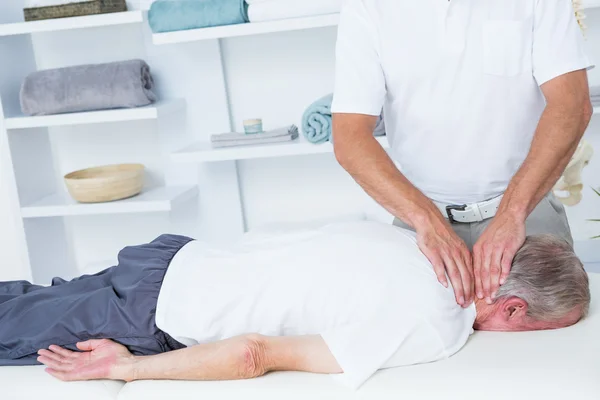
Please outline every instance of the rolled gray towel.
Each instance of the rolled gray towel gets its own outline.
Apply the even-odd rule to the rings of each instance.
[[[91,65],[85,65],[34,72],[26,78],[21,88],[20,97],[22,112],[27,115],[46,115],[120,108],[132,108],[148,105],[155,102],[154,83],[148,64],[142,60],[130,60],[128,61]]]

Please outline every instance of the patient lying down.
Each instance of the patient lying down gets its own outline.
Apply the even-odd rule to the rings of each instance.
[[[474,328],[482,330],[515,331],[563,328],[574,324],[586,315],[590,300],[588,277],[569,244],[550,235],[529,237],[515,259],[512,272],[491,306],[480,300],[468,308],[457,306],[452,288],[440,286],[430,263],[420,251],[412,234],[394,226],[368,222],[356,222],[285,234],[248,237],[232,248],[217,248],[180,236],[164,235],[149,244],[122,249],[119,255],[119,265],[93,276],[84,276],[68,282],[56,278],[50,288],[23,282],[0,283],[0,365],[46,364],[48,373],[62,380],[112,379],[130,381],[144,379],[221,380],[253,378],[271,371],[289,370],[331,374],[357,389],[379,369],[430,362],[450,357],[465,345]]]

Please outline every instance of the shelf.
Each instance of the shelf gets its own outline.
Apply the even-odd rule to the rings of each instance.
[[[158,119],[161,116],[185,108],[185,101],[178,99],[161,101],[149,106],[137,108],[107,110],[87,112],[52,115],[46,116],[25,116],[13,117],[5,119],[5,126],[6,130],[46,127],[92,124],[129,121]]]
[[[333,26],[337,26],[339,22],[339,14],[329,14],[317,16],[289,19],[265,22],[240,24],[207,28],[155,34],[153,36],[153,43],[157,45],[170,44],[233,37],[246,36],[278,32],[299,30],[316,28]]]
[[[137,23],[143,22],[143,13],[139,11],[124,12],[96,15],[45,20],[40,21],[22,22],[7,24],[0,24],[0,36],[6,36],[26,34],[43,32],[60,31],[76,29]]]
[[[324,154],[333,153],[333,144],[327,143],[317,145],[309,143],[301,137],[294,141],[281,144],[274,144],[242,146],[227,148],[212,148],[211,144],[206,142],[197,143],[190,146],[171,155],[171,161],[185,163],[196,163],[239,160],[243,160],[301,155]],[[381,145],[387,149],[389,148],[387,136],[376,138]]]
[[[197,194],[197,187],[191,187],[162,187],[151,189],[147,189],[139,195],[128,199],[113,202],[103,203],[87,204],[79,203],[72,199],[67,193],[63,193],[51,195],[31,204],[21,208],[21,213],[23,218],[32,218],[66,216],[134,213],[157,212],[167,212],[172,210],[177,203],[183,202],[191,198]]]

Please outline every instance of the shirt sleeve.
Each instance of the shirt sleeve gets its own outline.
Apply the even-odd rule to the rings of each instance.
[[[341,13],[336,50],[336,69],[334,98],[332,106],[332,113],[351,113],[377,116],[381,114],[386,92],[384,74],[382,68],[378,49],[377,28],[370,18],[368,11],[364,4],[364,0],[351,0],[346,3]]]
[[[540,86],[545,83],[561,75],[574,71],[594,68],[585,53],[583,34],[575,16],[572,0],[538,0],[536,5],[534,21],[533,66],[534,76]]]
[[[373,316],[365,320],[336,328],[321,334],[329,349],[343,371],[338,377],[344,385],[357,389],[363,384],[378,370],[383,368],[388,360],[396,353],[415,328],[415,324],[411,324],[409,318],[393,318],[398,315],[397,311],[389,313],[382,309],[378,309]],[[382,308],[390,308],[389,305]]]

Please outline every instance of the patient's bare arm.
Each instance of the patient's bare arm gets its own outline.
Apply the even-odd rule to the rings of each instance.
[[[50,346],[49,350],[40,350],[38,360],[50,368],[46,371],[59,379],[67,381],[102,379],[109,379],[129,381],[149,379],[190,380],[229,380],[254,378],[271,371],[300,371],[318,373],[342,373],[341,369],[320,335],[289,337],[270,337],[252,334],[237,337],[213,343],[199,345],[172,352],[151,356],[138,357],[131,355],[125,347],[109,340],[92,340],[78,344],[78,348],[83,352],[73,352],[57,346]]]

